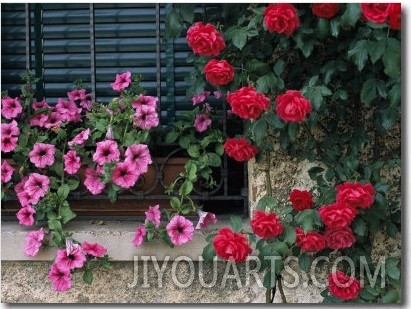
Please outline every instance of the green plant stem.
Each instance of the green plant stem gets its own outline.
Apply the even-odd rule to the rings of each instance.
[[[272,302],[271,299],[271,293],[272,289],[266,289],[266,303],[270,303]]]
[[[282,281],[282,277],[280,274],[277,278],[278,284],[278,288],[280,292],[281,298],[283,303],[287,303],[287,301],[283,290]]]
[[[266,151],[266,165],[267,165],[265,170],[266,176],[266,184],[267,196],[272,196],[272,185],[271,181],[270,172],[271,159],[270,152],[268,151]]]

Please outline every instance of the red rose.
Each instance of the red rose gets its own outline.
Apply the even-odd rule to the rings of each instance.
[[[204,68],[204,71],[206,75],[206,79],[212,84],[218,86],[225,85],[229,83],[233,80],[234,76],[234,67],[225,60],[220,61],[213,59],[208,62]]]
[[[252,250],[248,244],[245,236],[241,234],[233,232],[228,228],[222,228],[218,233],[213,240],[213,246],[218,256],[226,260],[232,260],[235,262],[241,262],[245,261],[248,255],[252,253]]]
[[[228,94],[227,97],[227,101],[230,105],[233,113],[244,119],[255,119],[259,118],[262,112],[270,107],[270,102],[269,98],[265,96],[261,93],[256,92],[255,87],[242,87],[236,91]]]
[[[362,3],[361,6],[362,12],[365,19],[374,23],[379,24],[386,22],[391,4],[385,3]]]
[[[188,44],[192,49],[194,53],[203,56],[218,56],[225,47],[225,42],[219,33],[213,25],[208,23],[204,26],[202,22],[198,22],[188,29],[186,38],[188,42]]]
[[[304,233],[303,229],[297,227],[296,229],[295,227],[296,235],[296,245],[300,247],[303,251],[310,252],[317,252],[325,248],[325,240],[324,236],[316,232],[312,231],[310,231],[306,233]]]
[[[318,17],[323,18],[329,19],[335,16],[339,9],[339,4],[337,3],[314,3],[311,8],[314,15]]]
[[[295,122],[301,122],[305,120],[307,114],[311,113],[311,102],[302,96],[300,91],[292,90],[288,90],[283,94],[279,95],[276,99],[277,104],[276,109],[278,116],[286,122],[290,121]]]
[[[302,211],[306,209],[310,209],[313,208],[314,204],[313,198],[310,192],[306,190],[301,191],[297,189],[294,189],[291,193],[289,197],[290,201],[292,204],[293,208],[297,211]]]
[[[356,209],[344,203],[335,203],[321,207],[320,207],[318,211],[321,218],[325,225],[330,228],[340,228],[345,227],[350,225],[352,221],[358,213]]]
[[[300,22],[298,16],[298,12],[296,8],[292,4],[286,3],[280,3],[278,4],[269,4],[263,13],[264,17],[264,24],[270,33],[274,32],[279,33],[284,33],[289,36],[300,26]]]
[[[332,295],[344,300],[354,299],[358,297],[358,295],[362,288],[360,282],[353,277],[346,276],[342,271],[336,271],[328,276],[328,289]]]
[[[337,203],[345,203],[353,207],[366,208],[370,208],[374,201],[374,195],[376,195],[376,191],[370,183],[362,184],[358,182],[350,183],[351,182],[346,182],[336,187],[337,192],[336,199]]]
[[[324,235],[326,244],[327,247],[333,249],[341,249],[351,247],[352,245],[355,241],[355,237],[350,227],[346,227],[337,229],[330,228],[326,228]]]
[[[258,210],[254,212],[253,218],[250,222],[251,227],[254,233],[258,236],[265,239],[269,239],[277,237],[283,233],[283,225],[282,225],[279,217],[274,213],[267,213],[261,210]]]
[[[238,138],[227,138],[226,142],[224,144],[224,149],[228,156],[229,156],[240,162],[247,161],[248,161],[252,158],[257,154],[259,150],[257,146],[249,144],[247,140],[243,137],[243,138],[236,139]]]
[[[401,29],[401,3],[392,3],[390,7],[388,17],[388,24],[390,28],[394,30],[397,30]]]

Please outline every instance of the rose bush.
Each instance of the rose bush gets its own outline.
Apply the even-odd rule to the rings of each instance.
[[[232,231],[244,234],[263,262],[265,256],[275,254],[283,259],[291,255],[298,257],[301,269],[306,270],[313,258],[337,250],[354,260],[356,270],[360,267],[357,253],[361,252],[371,264],[372,238],[381,231],[395,238],[399,231],[401,214],[398,202],[387,198],[390,187],[380,172],[400,164],[399,148],[382,156],[379,150],[387,135],[399,123],[401,102],[401,5],[388,3],[370,4],[347,3],[329,4],[324,3],[302,4],[281,3],[277,4],[224,4],[202,8],[202,13],[187,14],[194,6],[173,5],[167,23],[169,36],[184,36],[194,53],[187,60],[195,66],[187,80],[192,83],[187,95],[194,96],[204,92],[219,91],[228,104],[232,115],[243,121],[243,132],[227,136],[224,149],[228,156],[240,161],[255,160],[263,165],[266,172],[266,196],[260,200],[250,222],[253,232],[243,231],[237,219],[232,219]],[[295,189],[290,196],[291,205],[280,207],[274,198],[270,176],[273,154],[279,147],[293,158],[321,163],[308,170],[309,177],[318,184],[311,192]],[[395,302],[400,300],[399,259],[390,259],[391,271],[385,278],[390,282],[385,288],[365,286],[362,292],[357,283],[336,288],[333,282],[329,281],[329,288],[322,293],[325,302],[353,301],[358,302]],[[233,78],[228,83],[220,84],[210,79],[210,69],[206,63],[218,63],[225,61],[235,68]],[[268,302],[272,300],[277,286],[281,290],[281,266],[272,274],[268,267],[264,279]],[[284,232],[273,239],[257,238],[268,235],[272,224],[260,219],[273,214],[280,219]],[[193,32],[198,39],[198,44],[206,46],[203,37],[209,37],[211,32],[218,48],[212,53],[199,53],[195,46]],[[211,240],[204,250],[205,259],[211,260],[213,253],[227,260]],[[340,270],[346,275],[355,270],[344,267]],[[269,278],[277,278],[278,283]]]

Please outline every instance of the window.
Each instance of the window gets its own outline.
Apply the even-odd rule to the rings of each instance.
[[[185,79],[191,69],[186,60],[189,49],[184,38],[165,40],[164,36],[166,12],[171,4],[159,4],[129,3],[123,4],[93,3],[57,4],[51,3],[13,4],[2,4],[2,90],[9,90],[9,95],[17,95],[20,81],[20,74],[28,68],[43,79],[36,86],[37,99],[45,98],[49,104],[53,104],[71,88],[75,80],[80,79],[86,84],[96,100],[106,102],[115,94],[110,86],[115,74],[128,70],[143,75],[141,86],[151,95],[159,97],[161,124],[165,127],[180,117],[183,111],[192,109],[191,99],[186,97],[187,86]],[[150,184],[142,180],[141,187],[129,195],[120,196],[118,204],[114,207],[107,200],[102,201],[94,196],[79,195],[72,198],[82,200],[81,206],[72,208],[80,215],[122,216],[143,214],[148,205],[168,199],[163,186],[166,175],[179,161],[179,157],[185,155],[183,150],[176,145],[172,147],[165,146],[159,138],[153,154],[157,160],[153,165],[152,177],[154,182]],[[200,191],[195,197],[207,210],[219,213],[247,213],[247,175],[245,166],[224,156],[222,169],[215,171],[218,187],[210,192]],[[2,203],[2,215],[15,215],[16,202]]]

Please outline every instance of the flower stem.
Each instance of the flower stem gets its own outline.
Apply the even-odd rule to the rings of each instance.
[[[278,288],[280,292],[281,298],[283,303],[287,303],[287,301],[283,290],[282,281],[282,277],[280,274],[277,278],[278,284]]]

